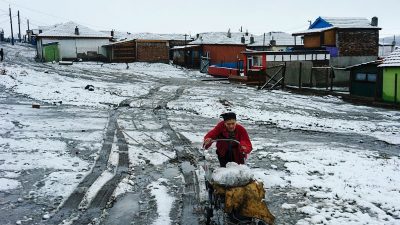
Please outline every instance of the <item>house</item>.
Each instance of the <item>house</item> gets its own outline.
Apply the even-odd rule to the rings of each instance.
[[[116,42],[108,44],[103,46],[106,52],[107,58],[109,62],[117,62],[121,63],[136,62],[150,62],[169,63],[169,48],[168,41],[164,40],[150,40],[135,39],[129,40]]]
[[[380,101],[382,94],[382,70],[377,67],[382,63],[382,60],[375,60],[373,61],[359,64],[350,66],[345,69],[350,71],[350,82],[349,91],[351,95],[355,96],[368,97],[373,98]]]
[[[294,36],[303,36],[304,48],[309,49],[323,48],[329,51],[332,57],[345,56],[369,56],[378,57],[378,52],[379,34],[378,19],[377,17],[373,17],[371,22],[367,18],[347,17],[342,18],[336,17],[318,17],[310,26],[308,30],[298,32],[291,34]]]
[[[112,35],[115,42],[102,46],[106,49],[108,61],[113,62],[132,62],[136,61],[141,62],[157,62],[168,63],[172,56],[170,49],[176,46],[180,46],[192,40],[187,35],[179,34],[165,34],[143,33],[136,33],[132,34],[127,32],[117,32],[113,31]]]
[[[246,50],[246,44],[250,43],[250,41],[254,41],[254,37],[247,32],[241,32],[233,33],[229,32],[210,32],[197,34],[195,40],[191,42],[183,48],[172,48],[174,63],[179,65],[194,68],[200,68],[200,71],[204,73],[208,73],[212,75],[221,76],[228,76],[233,73],[235,74],[239,74],[239,70],[243,68],[243,55],[240,53]]]
[[[37,56],[39,60],[44,61],[74,60],[80,58],[84,60],[104,60],[106,53],[103,51],[102,46],[109,43],[111,38],[111,34],[105,34],[91,29],[73,22],[68,22],[56,26],[37,35]]]
[[[283,32],[267,32],[262,35],[254,36],[254,43],[249,43],[246,48],[259,51],[286,51],[294,49],[302,45],[301,42],[301,38],[298,36],[294,37],[290,34]]]
[[[382,100],[387,102],[400,103],[400,52],[400,48],[396,48],[389,56],[385,58],[382,64],[377,67],[382,68]]]
[[[365,18],[353,17],[318,17],[310,26],[308,30],[294,33],[291,35],[303,37],[304,50],[312,50],[321,49],[329,51],[331,56],[330,62],[330,66],[334,68],[345,68],[352,65],[373,61],[377,59],[379,47],[379,35],[378,18],[374,16],[371,21]],[[349,86],[349,71],[343,70],[335,70],[335,79],[334,81],[336,86]]]
[[[259,85],[264,83],[271,79],[277,81],[285,75],[285,80],[281,79],[284,85],[290,85],[302,87],[303,83],[312,84],[319,86],[319,81],[316,79],[319,72],[324,74],[324,78],[330,75],[328,69],[323,69],[323,71],[313,71],[314,67],[321,68],[328,68],[330,57],[329,51],[323,50],[292,51],[260,51],[248,50],[241,53],[244,55],[244,75],[246,78],[247,84],[253,82]]]

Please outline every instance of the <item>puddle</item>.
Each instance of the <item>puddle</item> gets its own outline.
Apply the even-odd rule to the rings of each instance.
[[[135,213],[139,212],[139,205],[140,195],[135,193],[127,193],[127,194],[117,201],[111,209],[110,209],[108,218],[106,219],[104,224],[106,225],[123,224],[131,224],[134,218]]]

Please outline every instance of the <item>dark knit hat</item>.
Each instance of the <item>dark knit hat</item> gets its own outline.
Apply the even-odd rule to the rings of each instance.
[[[224,121],[226,121],[232,119],[236,120],[236,114],[233,112],[226,112],[228,113],[224,113],[219,116],[222,117]]]

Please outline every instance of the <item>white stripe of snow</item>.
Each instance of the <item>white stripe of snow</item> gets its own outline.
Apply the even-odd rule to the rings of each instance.
[[[86,193],[81,203],[80,202],[79,208],[85,208],[89,207],[91,203],[101,188],[109,181],[114,177],[118,164],[119,156],[118,149],[116,144],[117,140],[115,135],[116,131],[115,131],[114,135],[114,139],[107,166],[107,170],[102,173],[90,187]]]
[[[157,212],[159,216],[158,217],[152,224],[155,225],[166,225],[171,224],[171,219],[169,216],[173,203],[175,199],[171,196],[168,193],[168,189],[161,183],[169,181],[166,179],[161,178],[156,181],[157,182],[152,182],[147,188],[151,190],[151,194],[156,197],[157,205]]]

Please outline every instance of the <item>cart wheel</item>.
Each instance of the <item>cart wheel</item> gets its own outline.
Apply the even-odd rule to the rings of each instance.
[[[265,221],[257,220],[259,221],[255,221],[251,224],[256,225],[270,225],[264,222]]]

